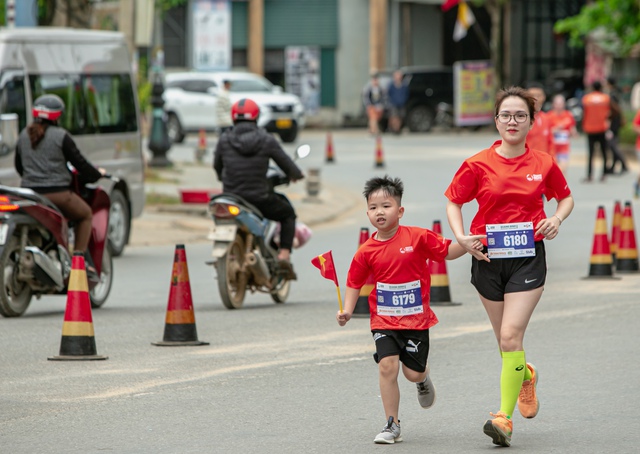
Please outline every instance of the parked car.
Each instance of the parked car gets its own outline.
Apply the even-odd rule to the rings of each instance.
[[[218,91],[225,79],[231,81],[230,96],[232,103],[245,97],[253,100],[260,106],[260,115],[258,119],[258,125],[270,132],[278,134],[283,142],[289,143],[295,141],[298,133],[305,126],[305,114],[303,105],[297,96],[283,91],[282,87],[276,86],[263,77],[249,72],[229,71],[231,72],[190,72],[168,73],[165,77],[165,88],[163,96],[165,103],[164,108],[168,116],[167,126],[169,138],[174,142],[181,143],[187,134],[197,132],[202,129],[208,132],[217,131],[215,112]]]
[[[400,68],[404,75],[404,79],[409,85],[409,98],[406,105],[404,124],[411,132],[428,132],[434,126],[439,103],[446,103],[450,105],[454,105],[453,71],[449,68],[412,66]]]

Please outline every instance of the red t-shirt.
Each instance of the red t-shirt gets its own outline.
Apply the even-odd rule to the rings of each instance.
[[[637,125],[640,126],[640,111],[639,109],[635,116],[633,121],[633,125]],[[635,147],[637,151],[640,151],[640,135],[638,135],[636,140],[636,144]]]
[[[495,224],[533,222],[534,228],[540,220],[546,218],[543,207],[543,193],[548,200],[555,198],[559,200],[571,195],[564,176],[552,157],[548,154],[527,148],[523,155],[512,159],[507,159],[499,155],[495,149],[503,143],[499,139],[490,147],[465,160],[455,175],[444,195],[455,204],[465,204],[475,199],[478,203],[478,211],[472,222],[470,229],[471,234],[486,235],[486,224]],[[542,234],[533,238],[537,241],[543,240]]]
[[[554,154],[564,154],[569,152],[570,148],[570,133],[572,129],[576,124],[575,119],[569,110],[565,110],[560,113],[553,111],[547,113],[549,120],[552,143]]]
[[[347,278],[347,287],[360,289],[364,285],[371,274],[376,285],[368,297],[371,318],[370,323],[371,329],[405,330],[425,330],[435,325],[438,321],[429,304],[431,279],[427,259],[442,261],[446,258],[451,240],[446,239],[430,230],[417,227],[409,227],[400,225],[393,238],[386,241],[378,241],[375,234],[359,247],[351,263]],[[393,295],[394,289],[401,289],[403,284],[413,284],[405,287],[415,291],[410,295],[411,290],[399,290]],[[405,315],[389,315],[390,310],[401,312]],[[410,301],[407,296],[412,296]],[[394,303],[388,304],[393,299]]]
[[[592,92],[582,97],[583,111],[582,129],[585,133],[590,134],[605,133],[609,127],[610,106],[611,104],[609,95],[599,92]]]
[[[535,114],[535,119],[532,127],[528,133],[527,136],[526,142],[531,149],[540,151],[551,154],[553,153],[551,144],[550,125],[548,114],[542,111],[540,111]]]

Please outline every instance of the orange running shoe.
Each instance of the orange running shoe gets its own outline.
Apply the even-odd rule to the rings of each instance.
[[[536,389],[538,382],[538,375],[537,370],[533,364],[527,363],[527,366],[531,372],[531,379],[523,381],[518,400],[518,409],[521,415],[526,418],[534,418],[537,414],[539,410],[539,402],[537,398]]]
[[[489,413],[495,418],[492,420],[488,420],[485,422],[483,430],[485,434],[491,437],[494,444],[506,447],[510,446],[513,424],[510,418],[503,412],[499,411],[497,414]]]

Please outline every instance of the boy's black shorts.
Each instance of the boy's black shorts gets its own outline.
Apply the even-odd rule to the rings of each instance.
[[[494,259],[488,262],[472,258],[471,277],[471,282],[482,297],[494,301],[504,301],[504,293],[512,293],[526,291],[541,287],[545,284],[547,270],[545,249],[543,241],[537,241],[535,245],[536,257],[529,257],[502,259]],[[486,246],[482,252],[487,253]]]
[[[429,350],[429,329],[425,330],[371,330],[376,347],[376,352],[373,356],[377,364],[383,357],[398,355],[401,362],[410,369],[419,372],[425,372]]]

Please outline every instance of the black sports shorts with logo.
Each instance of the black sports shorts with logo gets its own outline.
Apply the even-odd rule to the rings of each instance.
[[[371,330],[376,347],[376,353],[372,354],[376,364],[384,357],[397,355],[402,363],[410,369],[419,372],[425,372],[429,350],[429,329],[425,330]]]
[[[506,259],[492,259],[490,263],[472,257],[471,278],[471,283],[484,298],[494,301],[504,301],[504,293],[512,293],[526,291],[541,287],[545,284],[547,270],[545,249],[543,241],[536,241],[535,246],[535,257],[510,258]],[[482,253],[487,253],[486,246]]]

